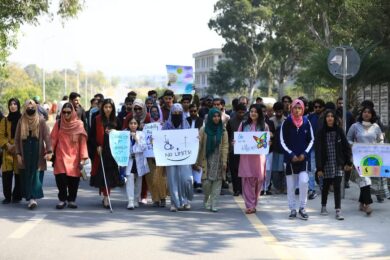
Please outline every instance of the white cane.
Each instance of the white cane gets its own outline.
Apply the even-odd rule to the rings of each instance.
[[[113,211],[112,207],[109,193],[108,189],[108,185],[107,184],[105,172],[103,160],[101,153],[100,154],[99,153],[100,157],[102,169],[104,180],[105,186],[107,193],[108,200],[110,209],[110,212],[113,213]]]

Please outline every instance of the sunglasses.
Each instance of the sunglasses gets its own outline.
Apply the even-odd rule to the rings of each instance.
[[[62,111],[62,114],[67,115],[69,115],[73,112],[69,111]]]
[[[134,108],[134,111],[142,111],[142,108]]]

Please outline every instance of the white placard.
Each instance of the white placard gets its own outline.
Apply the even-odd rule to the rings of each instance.
[[[264,155],[269,153],[270,132],[234,132],[234,141],[235,139],[234,148],[234,154],[264,154]]]
[[[112,130],[109,134],[109,142],[111,153],[113,157],[119,166],[127,166],[128,164],[130,153],[130,132],[128,131],[120,131]]]
[[[367,177],[390,177],[390,144],[375,144],[377,145],[356,143],[352,145],[353,161],[354,165],[358,172],[360,176]]]
[[[181,130],[164,130],[153,133],[153,150],[156,160],[156,165],[159,166],[188,165],[195,164],[197,159],[199,146],[199,134],[198,129],[183,129]]]
[[[146,145],[147,147],[145,151],[144,152],[144,156],[148,158],[152,158],[154,157],[153,148],[152,137],[153,139],[153,133],[157,131],[160,131],[162,127],[161,124],[162,123],[154,122],[156,123],[152,123],[146,124],[144,126],[143,131],[145,138]]]

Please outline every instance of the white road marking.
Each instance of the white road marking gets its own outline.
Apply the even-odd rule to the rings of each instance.
[[[27,220],[23,225],[18,228],[12,233],[8,236],[8,238],[17,239],[21,239],[43,220],[47,215],[45,214],[36,214],[35,216]]]

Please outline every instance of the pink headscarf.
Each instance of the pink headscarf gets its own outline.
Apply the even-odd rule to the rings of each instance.
[[[295,99],[292,103],[291,108],[291,118],[295,126],[298,128],[303,124],[303,115],[296,117],[293,115],[293,108],[298,105],[302,107],[302,114],[305,108],[303,101],[299,99]]]

